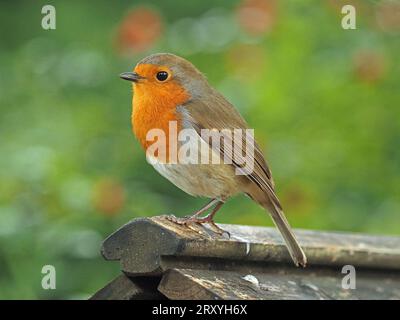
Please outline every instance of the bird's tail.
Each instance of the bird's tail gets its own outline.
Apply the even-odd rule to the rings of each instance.
[[[274,190],[271,188],[266,191],[260,188],[254,184],[250,184],[248,189],[246,193],[255,201],[267,210],[270,214],[276,226],[279,230],[285,242],[291,257],[293,260],[296,266],[300,266],[305,267],[307,263],[307,259],[305,254],[298,242],[284,214],[281,206],[279,200],[275,194]]]
[[[262,203],[263,207],[267,209],[270,213],[273,220],[276,226],[279,230],[285,242],[292,259],[293,259],[294,263],[298,266],[306,267],[307,261],[306,255],[301,247],[298,242],[284,214],[282,209],[281,209],[279,204],[276,204],[269,202],[266,204]]]

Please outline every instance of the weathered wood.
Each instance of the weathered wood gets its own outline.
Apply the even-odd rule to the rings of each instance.
[[[266,268],[261,272],[247,272],[211,270],[185,269],[172,269],[166,272],[158,288],[169,299],[213,300],[220,299],[256,300],[264,299],[268,300],[283,299],[297,300],[366,299],[400,299],[400,272],[382,272],[378,273],[367,270],[357,271],[356,289],[342,289],[342,283],[343,275],[337,270],[327,269],[310,271],[306,269],[285,269],[273,267]]]
[[[373,236],[356,234],[295,230],[297,236],[306,253],[309,263],[305,269],[295,267],[277,230],[272,228],[226,225],[220,226],[231,233],[231,238],[216,235],[207,228],[199,226],[191,228],[178,225],[168,220],[163,216],[133,220],[108,237],[103,243],[102,253],[106,260],[119,260],[124,275],[117,278],[93,296],[92,299],[158,299],[162,298],[179,299],[400,299],[400,237]],[[341,272],[343,265],[353,265],[356,269],[356,290],[342,289],[342,281],[344,276]]]
[[[279,264],[295,269],[281,237],[277,230],[273,228],[241,226],[233,225],[221,225],[222,228],[230,232],[231,239],[214,235],[208,228],[199,227],[196,231],[186,227],[178,225],[168,220],[163,215],[159,217],[135,219],[118,230],[105,240],[102,247],[102,253],[106,260],[119,260],[123,271],[129,276],[148,275],[160,275],[168,269],[179,267],[196,269],[198,265],[206,265],[211,268],[223,259],[225,266],[231,266],[232,271],[238,264],[255,263],[265,266]],[[400,237],[370,236],[346,233],[320,232],[300,230],[296,230],[296,234],[307,255],[310,267],[322,266],[331,267],[340,267],[346,264],[354,265],[358,268],[391,269],[400,269]]]
[[[103,288],[94,294],[89,300],[132,300],[165,299],[165,297],[157,290],[157,286],[160,280],[159,278],[145,277],[134,278],[130,278],[123,274],[116,278]]]

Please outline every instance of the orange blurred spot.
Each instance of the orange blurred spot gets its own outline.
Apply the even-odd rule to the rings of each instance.
[[[125,200],[125,192],[123,186],[119,182],[109,178],[104,178],[99,181],[96,184],[93,191],[93,205],[98,212],[105,215],[109,216],[116,215],[120,211],[124,204]]]
[[[380,80],[384,77],[386,69],[385,66],[385,60],[382,54],[372,51],[368,51],[364,50],[356,53],[353,58],[353,64],[354,72],[357,78],[364,82],[374,83]]]
[[[266,59],[264,51],[260,46],[256,45],[241,44],[236,46],[232,48],[228,51],[227,56],[226,63],[229,71],[239,76],[239,78],[245,81],[257,79],[263,73]]]
[[[400,32],[400,2],[382,2],[378,7],[376,11],[376,21],[379,27],[383,30],[387,32]]]
[[[138,7],[128,13],[121,23],[119,27],[117,40],[118,42],[118,47],[121,51],[128,52],[139,53],[149,49],[160,36],[163,29],[161,18],[158,12],[152,9],[145,7]]]
[[[275,0],[243,0],[237,9],[237,18],[240,26],[247,32],[252,35],[261,35],[265,33],[270,31],[276,19],[276,4]]]
[[[290,215],[290,212],[295,212],[299,215],[306,215],[310,213],[313,209],[315,205],[315,200],[313,196],[311,191],[306,188],[305,186],[301,186],[296,184],[293,184],[288,187],[282,195],[282,204],[288,215]]]

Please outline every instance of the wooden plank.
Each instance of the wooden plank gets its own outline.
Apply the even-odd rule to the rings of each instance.
[[[160,282],[160,278],[145,277],[137,278],[129,278],[123,274],[116,278],[108,284],[93,295],[89,300],[144,300],[165,299],[165,297],[157,290],[157,286]]]
[[[250,273],[234,271],[179,269],[172,269],[167,271],[160,282],[159,289],[168,299],[190,299],[195,300],[212,299],[254,300],[258,299],[269,300],[281,299],[302,300],[363,299],[400,299],[400,272],[375,272],[364,270],[356,272],[356,289],[342,289],[343,274],[331,269],[319,270],[319,272],[296,269],[267,268],[262,272],[254,272]]]
[[[179,263],[184,267],[196,268],[197,263],[213,264],[218,260],[223,260],[224,264],[233,266],[246,263],[257,263],[266,266],[273,264],[278,264],[294,268],[293,264],[281,237],[277,230],[273,228],[243,226],[233,225],[221,225],[221,227],[231,233],[230,239],[213,234],[208,228],[199,227],[194,230],[190,228],[178,225],[168,220],[163,215],[158,217],[135,219],[127,224],[108,237],[104,242],[102,248],[102,253],[106,260],[119,260],[123,271],[130,276],[145,275],[161,275],[165,270],[176,267],[173,263]],[[400,237],[374,236],[346,233],[323,232],[300,230],[295,230],[296,234],[306,253],[310,267],[323,266],[336,267],[350,264],[360,268],[389,269],[400,270]]]

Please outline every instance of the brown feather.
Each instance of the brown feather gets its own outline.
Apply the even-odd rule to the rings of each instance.
[[[242,184],[242,192],[246,193],[254,200],[270,212],[272,218],[282,235],[287,245],[290,254],[295,264],[305,267],[307,260],[303,251],[297,241],[284,214],[279,200],[275,192],[275,188],[271,172],[257,143],[253,139],[254,147],[254,168],[252,172],[245,175],[247,182]],[[235,108],[220,94],[216,91],[212,89],[212,93],[205,99],[190,100],[182,106],[178,107],[177,111],[180,113],[185,127],[193,127],[201,136],[201,129],[216,129],[220,131],[224,129],[247,129],[248,125]],[[235,160],[235,154],[229,150],[229,143],[225,144],[217,150],[214,145],[209,145],[216,151],[220,154],[222,159],[227,155],[232,155],[231,159],[234,167],[241,169]],[[241,151],[245,153],[244,147],[245,143],[250,143],[241,141]],[[224,134],[225,142],[229,141],[230,137]],[[233,140],[231,144],[237,146],[239,142]],[[242,139],[247,139],[244,135]]]

